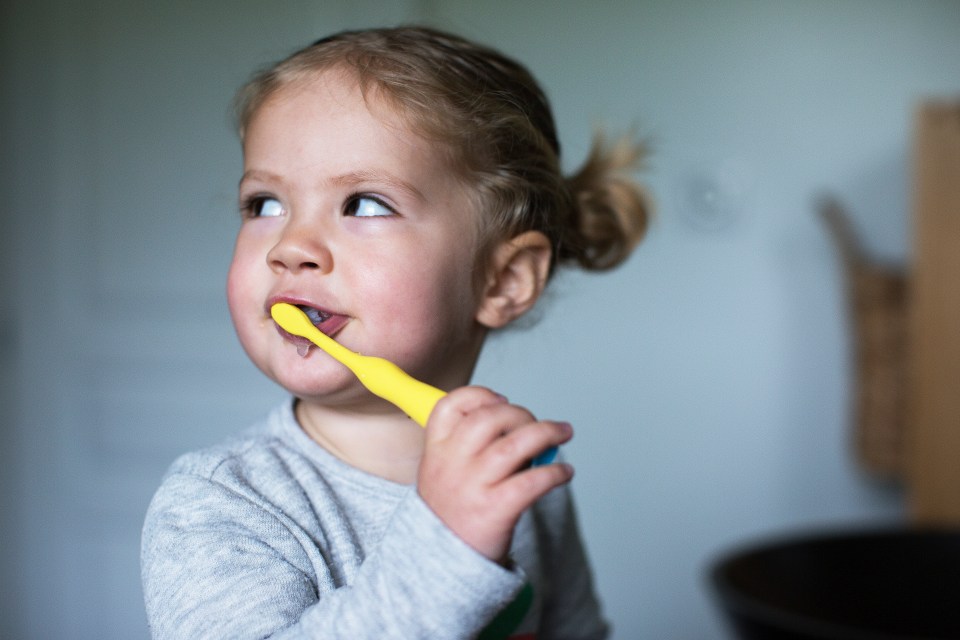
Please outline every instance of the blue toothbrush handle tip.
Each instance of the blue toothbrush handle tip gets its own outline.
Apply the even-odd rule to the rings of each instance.
[[[542,452],[532,459],[531,466],[535,467],[550,464],[555,461],[558,453],[558,447],[552,447]]]

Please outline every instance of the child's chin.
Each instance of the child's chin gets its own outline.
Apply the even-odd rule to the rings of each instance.
[[[319,375],[315,372],[304,373],[298,376],[296,372],[286,370],[271,378],[279,385],[292,395],[304,400],[321,402],[326,398],[343,392],[348,385],[348,381],[343,380],[337,375]]]

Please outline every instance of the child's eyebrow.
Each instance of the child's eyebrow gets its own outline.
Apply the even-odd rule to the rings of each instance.
[[[402,191],[421,202],[427,200],[422,192],[411,183],[385,172],[370,170],[360,170],[344,173],[324,180],[323,183],[331,186],[342,187],[353,187],[364,184],[384,184]],[[283,177],[275,173],[258,170],[249,170],[243,173],[239,182],[239,187],[248,180],[267,182],[284,182]]]
[[[238,186],[242,186],[244,182],[251,180],[265,182],[283,182],[282,176],[269,172],[257,170],[248,170],[243,173],[239,181]]]
[[[338,186],[354,186],[364,184],[385,184],[389,186],[405,192],[410,196],[421,201],[425,200],[423,193],[412,184],[388,173],[372,170],[360,170],[350,172],[333,177],[328,181],[331,185]]]

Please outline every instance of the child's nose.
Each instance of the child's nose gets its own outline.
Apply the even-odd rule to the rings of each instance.
[[[316,270],[322,273],[327,273],[333,268],[333,259],[329,249],[319,236],[316,230],[307,228],[302,224],[291,223],[287,225],[279,239],[269,251],[266,258],[270,268],[277,272],[284,271],[290,271],[297,272],[305,270]]]

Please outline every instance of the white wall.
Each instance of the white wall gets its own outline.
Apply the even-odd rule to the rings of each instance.
[[[225,113],[233,91],[251,70],[333,29],[424,18],[502,48],[527,63],[553,98],[569,168],[582,161],[593,125],[636,126],[656,147],[646,178],[658,203],[658,216],[646,242],[624,268],[604,276],[561,275],[536,327],[499,336],[489,344],[476,378],[548,416],[569,418],[579,430],[567,453],[579,469],[575,487],[587,542],[617,638],[718,638],[723,630],[702,578],[707,563],[728,545],[769,533],[897,520],[903,516],[902,495],[861,475],[849,449],[850,356],[841,275],[830,244],[814,213],[814,197],[829,190],[849,205],[872,252],[903,264],[909,257],[909,162],[912,110],[920,96],[956,96],[960,67],[960,11],[955,1],[649,2],[573,3],[438,0],[392,4],[386,12],[377,2],[165,2],[20,0],[3,7],[3,192],[5,196],[0,334],[3,350],[2,455],[4,551],[0,636],[23,638],[144,638],[137,567],[138,529],[149,496],[176,452],[211,442],[258,416],[280,396],[246,362],[232,335],[221,294],[236,221],[233,211],[240,155]]]

